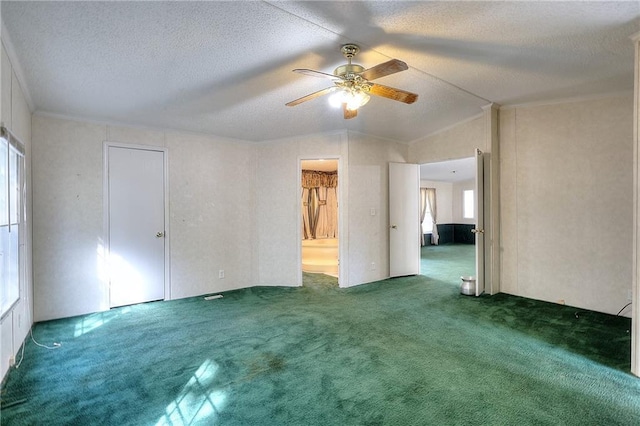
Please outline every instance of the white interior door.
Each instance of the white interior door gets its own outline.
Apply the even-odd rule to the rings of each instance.
[[[476,288],[475,295],[480,296],[484,291],[484,213],[484,196],[483,192],[484,186],[484,173],[483,152],[476,148],[476,181],[474,203],[474,217],[476,218],[475,229],[472,231],[475,235],[476,267]]]
[[[419,165],[403,163],[389,163],[389,241],[390,263],[390,276],[395,277],[420,274],[420,225],[419,202],[420,197],[419,188],[420,184]]]
[[[108,219],[110,294],[110,306],[113,307],[165,299],[165,187],[164,152],[150,149],[139,149],[108,146]]]

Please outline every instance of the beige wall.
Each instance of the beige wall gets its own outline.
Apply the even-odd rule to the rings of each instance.
[[[499,260],[499,238],[498,213],[499,192],[496,187],[498,183],[497,162],[498,152],[491,152],[496,149],[495,140],[491,135],[496,134],[495,105],[486,107],[481,115],[444,130],[411,143],[409,147],[409,162],[421,164],[471,157],[475,155],[476,148],[483,151],[484,177],[484,233],[479,237],[483,239],[484,255],[484,286],[486,294],[494,294],[500,291]]]
[[[36,320],[73,316],[107,309],[109,305],[107,286],[103,266],[103,141],[166,147],[169,153],[169,196],[170,210],[168,239],[170,248],[171,298],[178,298],[244,287],[253,281],[256,273],[255,260],[252,242],[256,233],[253,209],[255,205],[255,157],[250,144],[214,137],[111,126],[36,115],[33,119],[34,215],[34,283]],[[218,279],[218,269],[225,269],[225,279]]]
[[[501,160],[501,210],[502,292],[614,314],[627,303],[628,292],[631,288],[632,248],[632,97],[626,96],[549,105],[511,108],[500,110]]]
[[[255,285],[300,285],[299,160],[307,158],[340,157],[342,287],[388,278],[388,162],[426,163],[469,156],[477,146],[488,152],[484,115],[407,145],[351,132],[305,136],[255,145],[209,136],[128,128],[41,116],[33,117],[34,267],[36,321],[99,311],[108,307],[104,279],[100,274],[99,253],[103,234],[102,149],[104,141],[165,146],[169,152],[171,279],[173,299]],[[500,110],[501,270],[503,292],[613,313],[626,303],[631,275],[630,231],[631,215],[631,100],[627,96],[543,106],[509,108]],[[15,123],[14,130],[31,140],[28,109],[14,77],[7,79],[8,61],[2,53],[2,117]],[[225,280],[217,279],[218,269],[225,269]],[[3,321],[3,344],[7,323]],[[15,90],[4,90],[9,83]]]
[[[300,285],[300,249],[301,245],[299,163],[300,159],[325,158],[340,158],[339,181],[340,286],[347,287],[389,277],[388,252],[387,194],[388,190],[388,161],[406,162],[407,145],[379,139],[352,132],[340,132],[332,134],[309,135],[280,141],[268,141],[257,146],[258,168],[257,198],[258,202],[259,285],[278,285],[295,286]],[[376,214],[371,216],[372,208]]]
[[[345,132],[254,144],[201,135],[130,128],[37,115],[33,117],[35,214],[34,271],[36,320],[74,316],[108,309],[108,288],[103,266],[103,141],[166,147],[169,153],[170,216],[169,227],[171,298],[179,298],[256,285],[300,286],[300,239],[299,160],[311,158],[340,158],[341,235],[349,236],[341,239],[341,286],[350,286],[388,277],[387,195],[388,161],[406,162],[407,145]],[[225,269],[225,279],[218,279],[218,269]]]
[[[347,136],[345,132],[311,135],[262,143],[256,146],[258,180],[256,187],[257,208],[256,212],[257,232],[254,241],[258,249],[258,285],[277,286],[297,286],[301,284],[301,206],[300,163],[301,159],[339,158],[339,232],[342,236],[343,218],[346,218],[348,182],[347,170],[348,156]],[[340,251],[345,250],[346,240],[340,239]],[[340,282],[346,282],[343,276]]]
[[[471,157],[475,155],[475,149],[479,148],[489,152],[491,147],[485,147],[484,132],[484,120],[481,115],[473,119],[413,142],[409,146],[409,154],[410,162],[420,164],[444,161],[454,159],[458,159]]]
[[[27,190],[27,206],[31,206],[31,114],[23,92],[3,44],[0,53],[0,121],[25,144],[25,155]],[[25,250],[26,258],[26,279],[20,289],[20,299],[10,312],[3,318],[0,324],[0,361],[1,377],[4,377],[10,366],[10,358],[15,356],[28,333],[33,322],[33,293],[31,269],[31,247],[32,223],[30,215],[27,219],[27,237]],[[32,212],[28,211],[28,215]]]
[[[388,171],[388,162],[408,162],[408,145],[352,132],[349,132],[349,219],[348,223],[349,263],[349,284],[354,285],[389,278]],[[375,215],[370,215],[373,208]]]
[[[247,143],[206,136],[172,133],[167,133],[166,139],[169,152],[171,275],[171,298],[180,298],[245,287],[250,283],[255,283],[257,274],[257,253],[255,240],[257,233],[256,208],[256,159],[254,147]],[[218,279],[218,273],[221,268],[225,271],[225,279]]]

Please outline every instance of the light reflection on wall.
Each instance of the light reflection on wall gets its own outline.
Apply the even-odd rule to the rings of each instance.
[[[226,398],[226,393],[221,390],[212,389],[214,379],[219,367],[216,363],[210,360],[206,360],[198,369],[184,387],[180,393],[166,408],[165,413],[158,421],[155,425],[190,425],[201,421],[206,420],[208,424],[213,424],[218,414],[224,406]]]
[[[146,296],[147,280],[139,270],[117,253],[110,253],[108,261],[108,271],[110,286],[110,302],[112,306],[118,306],[140,302]]]
[[[98,238],[98,242],[96,250],[96,274],[103,297],[100,304],[100,310],[107,310],[110,308],[109,297],[109,280],[107,259],[105,246],[101,238]]]

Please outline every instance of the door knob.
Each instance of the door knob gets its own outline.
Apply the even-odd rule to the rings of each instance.
[[[157,238],[161,238],[164,237],[164,232],[157,232],[156,236]]]
[[[393,224],[395,225],[391,225],[390,228],[395,229],[397,229],[397,225]]]

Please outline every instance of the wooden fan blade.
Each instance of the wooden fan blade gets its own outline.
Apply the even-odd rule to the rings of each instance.
[[[324,78],[328,78],[334,80],[342,80],[342,78],[335,75],[322,72],[308,69],[294,69],[293,72],[294,72],[310,76]]]
[[[333,92],[336,88],[334,85],[333,87],[329,87],[321,90],[302,97],[293,101],[286,103],[286,106],[295,106],[299,104],[313,99],[326,94]]]
[[[405,62],[395,59],[391,60],[380,64],[366,70],[360,73],[361,77],[369,81],[379,78],[402,71],[409,69]]]
[[[347,109],[347,105],[348,104],[344,103],[342,104],[343,108],[344,119],[351,119],[357,116],[357,110],[351,110]]]
[[[398,101],[403,102],[407,104],[412,104],[418,99],[418,95],[413,93],[390,87],[377,84],[373,84],[370,88],[369,93],[374,95],[379,96]]]

